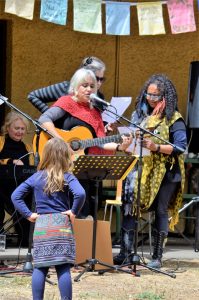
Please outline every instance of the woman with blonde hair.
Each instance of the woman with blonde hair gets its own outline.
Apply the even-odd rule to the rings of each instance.
[[[74,132],[74,128],[79,129],[79,137],[81,134],[82,127],[88,128],[93,138],[103,138],[106,136],[105,129],[100,111],[91,104],[90,99],[90,95],[97,92],[97,82],[96,77],[92,70],[81,68],[75,72],[71,79],[69,89],[69,94],[58,99],[48,110],[43,113],[39,119],[39,121],[53,136],[60,137],[59,132],[55,129],[58,127],[64,130]],[[122,137],[122,141],[118,144],[114,142],[103,144],[104,143],[93,144],[96,145],[86,149],[85,153],[91,155],[112,155],[116,150],[123,151],[128,147],[131,141],[129,137]],[[82,211],[82,218],[86,217],[90,215],[94,216],[95,203],[94,198],[94,191],[92,191],[94,184],[92,183],[89,184],[87,180],[82,181],[88,197],[86,200],[85,205]],[[82,134],[82,139],[89,138]],[[77,139],[75,134],[73,139]],[[105,139],[101,139],[102,142]]]
[[[33,238],[33,253],[34,269],[32,277],[32,286],[33,300],[44,299],[45,280],[50,266],[55,266],[57,274],[61,299],[72,299],[72,285],[70,271],[70,267],[74,264],[75,258],[75,243],[72,224],[73,225],[75,217],[80,210],[85,200],[85,192],[76,177],[71,173],[73,165],[67,143],[59,138],[52,138],[46,144],[43,151],[42,158],[38,166],[38,171],[19,186],[12,194],[12,201],[15,207],[20,213],[24,217],[31,222],[35,222],[35,226]],[[35,199],[36,213],[29,210],[24,201],[25,194],[33,190]]]
[[[56,83],[30,92],[28,95],[28,99],[33,106],[43,113],[49,108],[47,104],[47,103],[54,102],[59,98],[65,95],[68,95],[68,90],[70,85],[70,81],[64,81],[62,82]],[[94,56],[88,56],[90,57],[85,57],[82,61],[79,68],[84,68],[93,71],[96,77],[97,83],[97,94],[100,98],[104,99],[104,96],[100,90],[100,89],[102,85],[105,80],[104,74],[106,70],[106,66],[104,62],[100,59]]]
[[[11,111],[6,115],[4,124],[2,127],[0,138],[0,164],[4,165],[8,165],[8,169],[13,170],[13,177],[5,176],[1,178],[0,191],[0,233],[4,233],[4,227],[5,209],[11,216],[13,213],[15,211],[10,198],[13,191],[16,187],[16,178],[14,178],[14,171],[15,165],[26,166],[33,165],[34,159],[31,145],[23,142],[23,140],[29,128],[29,121],[22,115],[14,111]],[[18,235],[18,240],[22,246],[28,246],[29,226],[28,222],[25,220],[21,220],[20,222],[16,222],[15,229]],[[13,215],[13,222],[18,221],[17,215]],[[31,201],[30,197],[26,197],[31,206]],[[17,176],[17,183],[22,182]]]
[[[28,164],[32,165],[34,161],[32,155],[28,156],[23,156],[32,151],[32,147],[28,144],[26,144],[22,141],[27,132],[29,128],[29,121],[22,115],[16,112],[12,111],[6,115],[4,124],[1,129],[0,142],[0,164],[14,164],[21,165]]]

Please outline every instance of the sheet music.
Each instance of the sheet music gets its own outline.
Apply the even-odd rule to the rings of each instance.
[[[105,110],[102,114],[102,120],[108,123],[112,123],[116,122],[119,119],[120,115],[121,117],[131,103],[132,99],[132,97],[112,97],[111,102],[110,101],[111,106],[109,106],[107,110]],[[114,115],[117,114],[118,116]]]

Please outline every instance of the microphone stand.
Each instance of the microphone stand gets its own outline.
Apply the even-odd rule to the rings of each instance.
[[[9,102],[8,99],[0,94],[0,102],[2,101],[8,106],[12,109],[13,109],[30,121],[36,128],[35,133],[36,131],[36,147],[34,157],[34,165],[36,168],[38,164],[40,159],[39,157],[39,153],[38,148],[39,150],[39,144],[40,132],[43,131],[48,134],[49,134],[49,136],[53,137],[53,136],[46,128],[42,127],[38,121],[33,119],[27,114],[18,109],[18,108]],[[31,222],[30,225],[29,235],[28,250],[26,257],[26,260],[24,266],[22,270],[14,270],[6,271],[4,272],[0,271],[0,276],[3,275],[13,273],[17,273],[21,272],[32,273],[33,269],[32,258],[32,252],[31,254],[32,246],[32,242],[34,227],[34,223]],[[34,201],[32,201],[32,205],[31,209],[34,210]],[[46,281],[50,283],[51,284],[55,284],[50,281],[51,280],[46,279]],[[21,216],[20,219],[22,218]]]
[[[166,144],[170,145],[174,148],[180,150],[178,151],[184,152],[184,149],[183,149],[160,137],[154,133],[149,130],[148,130],[141,126],[136,123],[132,122],[128,119],[123,116],[118,115],[118,114],[113,111],[107,111],[110,113],[119,118],[120,118],[128,123],[133,126],[139,129],[140,129],[140,136],[142,131],[144,135],[145,134],[149,134],[151,136],[155,137]],[[117,122],[119,122],[118,120]]]
[[[112,111],[107,111],[110,113],[118,117],[127,122],[131,125],[139,129],[140,131],[140,148],[139,152],[138,169],[138,189],[136,202],[136,206],[135,227],[135,236],[134,251],[133,256],[131,260],[131,264],[133,265],[133,273],[136,277],[141,275],[136,271],[136,265],[140,265],[154,272],[160,273],[171,277],[172,278],[176,278],[176,275],[172,273],[168,273],[148,266],[147,265],[140,262],[141,258],[138,254],[137,250],[138,248],[138,229],[139,221],[140,209],[141,189],[142,166],[142,156],[143,144],[144,134],[148,134],[155,137],[160,140],[166,144],[170,145],[174,148],[179,150],[179,151],[183,152],[185,151],[181,148],[177,146],[162,138],[150,131],[137,124],[132,122],[126,118],[122,116],[120,116],[116,113]],[[119,269],[130,265],[128,264],[124,264],[117,268],[119,271]]]

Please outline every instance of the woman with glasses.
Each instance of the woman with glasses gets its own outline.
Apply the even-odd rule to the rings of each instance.
[[[178,110],[177,101],[178,101],[176,90],[173,84],[167,76],[161,74],[157,74],[150,77],[141,90],[136,102],[136,108],[132,115],[131,121],[153,132],[157,137],[143,135],[143,146],[149,150],[150,155],[143,157],[140,191],[140,206],[141,212],[154,211],[155,217],[153,232],[154,239],[152,260],[147,265],[154,268],[160,268],[163,251],[163,244],[168,234],[168,226],[172,231],[175,225],[178,221],[178,212],[182,203],[182,195],[185,179],[184,162],[183,153],[186,149],[187,141],[185,124],[183,119]],[[121,244],[120,253],[114,259],[114,264],[122,264],[131,259],[131,252],[133,247],[135,224],[135,214],[137,202],[138,186],[138,169],[134,167],[134,170],[128,175],[124,184],[122,200],[123,200],[123,221],[121,231]],[[162,140],[169,141],[172,145],[166,143]],[[169,216],[172,217],[169,224]],[[163,140],[158,139],[159,136]]]
[[[54,102],[60,97],[68,94],[68,91],[70,83],[69,81],[64,81],[59,83],[58,83],[42,88],[33,91],[28,94],[28,99],[34,107],[38,109],[40,112],[44,113],[48,108],[48,107],[47,103]],[[90,69],[91,70],[95,73],[97,82],[97,94],[100,98],[104,99],[104,95],[100,92],[100,89],[102,84],[105,80],[104,74],[106,69],[106,67],[103,61],[96,57],[92,56],[83,59],[81,63],[80,68]]]
[[[42,114],[39,120],[43,127],[50,131],[53,136],[60,137],[60,132],[57,131],[56,127],[66,130],[71,132],[70,139],[76,139],[82,134],[82,140],[96,138],[102,138],[101,141],[103,141],[103,137],[105,137],[105,129],[100,110],[94,107],[90,101],[90,95],[97,92],[98,87],[96,77],[92,70],[83,68],[81,68],[75,72],[71,79],[68,91],[69,95],[61,97],[46,111]],[[131,141],[129,137],[124,137],[122,144],[112,143],[100,144],[90,147],[84,151],[86,154],[95,155],[107,155],[113,154],[115,150],[123,151],[128,147]],[[88,198],[81,212],[82,218],[90,215],[94,216],[95,202],[94,196],[95,188],[94,184],[85,179],[85,182],[81,182],[86,190]],[[84,132],[82,133],[83,127],[90,131],[92,137],[88,136],[85,136]]]

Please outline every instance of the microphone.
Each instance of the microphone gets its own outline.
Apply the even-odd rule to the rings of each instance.
[[[90,95],[90,101],[95,105],[100,104],[104,104],[102,105],[106,107],[111,106],[111,104],[102,99],[95,94],[93,93],[91,94]]]

